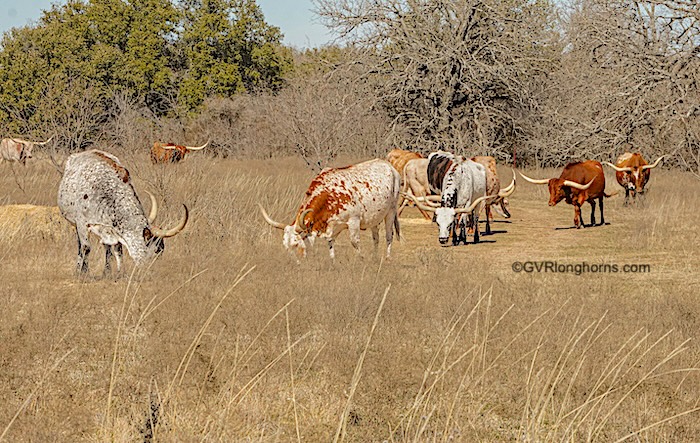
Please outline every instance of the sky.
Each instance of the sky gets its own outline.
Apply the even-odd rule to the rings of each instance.
[[[320,23],[311,10],[313,6],[310,0],[257,0],[257,4],[261,7],[267,23],[279,27],[284,35],[283,43],[299,48],[317,47],[329,42],[333,38]],[[62,4],[65,0],[0,0],[0,34],[14,27],[35,23],[41,15],[41,11],[50,8],[51,4],[57,3]]]

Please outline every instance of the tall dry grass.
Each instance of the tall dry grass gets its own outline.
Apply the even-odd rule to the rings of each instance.
[[[512,223],[494,223],[495,235],[482,237],[483,243],[452,248],[438,247],[435,226],[418,221],[419,213],[407,210],[401,238],[388,262],[373,254],[369,234],[361,238],[362,256],[355,255],[345,233],[337,242],[337,260],[332,262],[323,243],[298,265],[282,247],[280,233],[265,224],[256,209],[259,201],[279,221],[290,221],[312,175],[301,159],[235,160],[196,154],[180,165],[151,166],[145,150],[114,151],[131,170],[138,193],[153,191],[161,203],[159,224],[175,223],[185,202],[191,210],[191,222],[183,233],[167,241],[164,256],[143,269],[134,269],[130,260],[120,277],[102,279],[103,248],[93,245],[90,278],[81,282],[74,277],[76,246],[73,231],[66,224],[26,219],[24,227],[0,231],[0,441],[366,441],[694,441],[700,430],[697,419],[700,349],[697,344],[700,247],[695,231],[699,184],[684,173],[655,169],[646,208],[623,208],[620,196],[605,201],[607,226],[579,230],[554,228],[572,226],[573,208],[562,205],[548,209],[544,188],[522,183],[511,199]],[[59,176],[46,159],[38,158],[23,169],[23,190],[9,174],[2,174],[2,204],[55,205]],[[651,263],[650,274],[589,274],[513,273],[513,260],[557,260],[564,263]],[[53,236],[31,235],[41,223],[50,227]],[[555,174],[547,170],[530,172],[534,177]],[[1,215],[0,226],[9,226],[10,217]]]

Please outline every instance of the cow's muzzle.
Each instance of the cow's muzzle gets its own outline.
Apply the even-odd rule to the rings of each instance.
[[[439,240],[440,244],[444,245],[448,243],[449,237],[439,237]]]

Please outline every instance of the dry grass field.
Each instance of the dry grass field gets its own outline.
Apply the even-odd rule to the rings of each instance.
[[[77,245],[72,227],[51,209],[9,205],[55,206],[59,175],[45,159],[35,158],[25,167],[0,165],[0,441],[225,442],[376,442],[630,441],[645,442],[697,441],[700,430],[700,271],[700,242],[696,218],[700,203],[700,182],[681,172],[654,169],[645,207],[623,208],[621,194],[606,200],[606,226],[565,230],[573,224],[573,208],[563,203],[549,209],[545,187],[520,182],[511,200],[511,220],[494,223],[495,235],[482,237],[482,244],[443,248],[437,242],[437,228],[410,207],[401,218],[402,238],[387,261],[374,254],[369,232],[362,236],[362,256],[356,256],[344,232],[336,245],[337,260],[331,263],[324,243],[298,265],[282,247],[282,234],[265,224],[255,205],[260,201],[275,219],[290,221],[312,175],[301,160],[240,161],[193,155],[181,165],[151,166],[145,149],[139,154],[115,152],[129,168],[143,202],[149,189],[161,201],[160,222],[167,226],[180,218],[183,202],[191,209],[191,221],[184,232],[166,242],[165,254],[148,268],[134,270],[130,258],[121,276],[103,279],[104,249],[93,243],[90,277],[80,281],[74,274]],[[647,273],[590,273],[513,272],[511,263],[546,260],[569,264],[651,265]],[[530,176],[552,177],[557,171],[530,171]],[[608,191],[619,189],[608,171]],[[589,205],[584,206],[584,220],[589,221]]]

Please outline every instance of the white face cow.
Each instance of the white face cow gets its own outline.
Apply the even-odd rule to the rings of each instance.
[[[435,213],[434,221],[437,223],[439,231],[438,239],[441,244],[446,245],[451,235],[453,245],[457,245],[461,242],[466,243],[466,229],[467,225],[474,227],[474,242],[479,243],[478,216],[481,204],[487,200],[497,198],[514,189],[514,183],[505,189],[504,193],[490,196],[486,196],[486,179],[485,170],[483,166],[470,160],[454,161],[445,174],[440,199],[440,207],[428,206],[423,203],[431,199],[420,201],[409,195],[407,197],[413,199],[419,208]],[[459,227],[459,234],[456,232]]]

